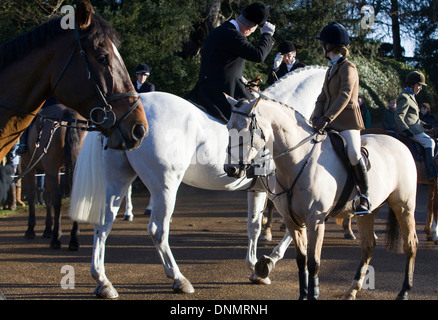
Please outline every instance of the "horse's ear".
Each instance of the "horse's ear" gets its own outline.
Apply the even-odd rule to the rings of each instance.
[[[75,17],[76,23],[81,31],[87,28],[91,23],[91,16],[94,12],[94,10],[89,0],[82,0],[78,5],[76,10],[75,13]]]
[[[238,101],[229,95],[225,93],[223,93],[225,96],[228,102],[233,107],[235,107],[238,102]]]

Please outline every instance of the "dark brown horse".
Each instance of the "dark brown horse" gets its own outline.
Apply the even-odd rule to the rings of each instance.
[[[132,149],[138,147],[148,132],[148,125],[142,104],[133,86],[123,61],[117,50],[118,41],[115,30],[105,21],[94,14],[90,1],[83,0],[77,6],[75,12],[75,27],[71,29],[63,27],[61,23],[62,18],[54,19],[0,46],[0,110],[0,159],[4,157],[23,132],[30,124],[46,99],[53,96],[61,103],[77,111],[84,117],[91,120],[108,138],[108,147],[116,149]],[[3,297],[0,290],[0,299]]]
[[[84,117],[91,120],[109,139],[108,147],[118,149],[130,149],[138,147],[149,130],[143,107],[135,91],[123,61],[116,47],[118,43],[115,31],[101,18],[95,15],[89,1],[80,1],[75,12],[75,29],[69,29],[61,24],[62,18],[54,19],[0,46],[0,129],[0,158],[3,158],[24,130],[28,127],[45,100],[51,96],[55,96],[59,102],[77,111]]]
[[[31,239],[35,237],[34,228],[36,224],[35,212],[36,194],[35,172],[40,171],[45,172],[45,187],[44,198],[46,205],[46,226],[42,236],[52,239],[50,246],[57,250],[61,245],[60,238],[62,233],[60,228],[61,222],[60,212],[63,193],[60,176],[62,168],[65,175],[64,183],[67,187],[67,190],[71,190],[73,170],[86,133],[84,125],[75,123],[74,119],[85,120],[78,113],[60,104],[52,104],[39,112],[43,117],[36,119],[29,129],[27,141],[27,151],[21,158],[23,171],[27,171],[22,179],[29,205],[29,213],[28,228],[25,234],[26,238]],[[77,237],[78,229],[78,223],[73,221],[69,250],[78,250],[79,244]],[[52,223],[52,207],[54,212],[54,220]],[[51,229],[53,223],[53,232]]]

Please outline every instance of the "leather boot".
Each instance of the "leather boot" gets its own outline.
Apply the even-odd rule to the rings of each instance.
[[[433,148],[425,148],[425,163],[426,167],[427,179],[430,180],[434,179],[437,177],[437,173],[436,166],[434,160]]]
[[[370,203],[368,197],[369,197],[368,190],[368,178],[366,166],[365,162],[362,157],[357,165],[352,166],[353,170],[354,177],[359,188],[360,189],[359,202],[354,209],[356,215],[365,215],[371,213],[370,208]]]

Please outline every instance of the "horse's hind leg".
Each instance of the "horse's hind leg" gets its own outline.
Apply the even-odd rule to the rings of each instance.
[[[164,267],[166,276],[174,280],[172,287],[176,293],[194,293],[194,288],[190,282],[181,272],[173,256],[169,243],[169,236],[170,222],[174,209],[176,199],[177,189],[179,185],[179,181],[168,181],[162,185],[167,187],[158,188],[148,187],[151,194],[151,200],[153,197],[153,205],[150,220],[148,227],[148,231],[155,245]]]
[[[54,217],[54,221],[52,233],[52,241],[51,239],[50,247],[54,249],[58,249],[61,247],[61,243],[60,239],[62,234],[61,225],[61,214],[62,192],[59,183],[59,178],[58,171],[52,175],[46,174],[45,182],[46,186],[46,191],[48,191],[46,198],[46,206],[48,211],[53,205]]]
[[[376,241],[374,235],[374,218],[375,212],[372,214],[357,217],[357,223],[359,231],[360,236],[361,248],[361,260],[352,284],[348,291],[346,293],[343,298],[348,300],[352,300],[356,299],[357,292],[361,290],[363,283],[368,267],[370,261],[376,245]]]
[[[418,240],[416,232],[416,225],[413,210],[412,212],[403,208],[399,210],[394,210],[400,229],[401,234],[403,241],[403,249],[406,256],[406,260],[405,275],[403,284],[402,288],[397,297],[398,300],[406,300],[408,297],[408,292],[413,286],[414,265],[415,265],[416,252],[418,247]]]
[[[72,251],[78,251],[80,246],[78,237],[79,233],[79,227],[77,222],[75,221],[74,221],[72,226],[70,242],[69,243],[69,250]]]
[[[438,179],[435,179],[429,186],[428,200],[427,207],[427,216],[424,229],[428,241],[433,241],[432,228],[434,216],[438,213],[438,182],[437,184]]]

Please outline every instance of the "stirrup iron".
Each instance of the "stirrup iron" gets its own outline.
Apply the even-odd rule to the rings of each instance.
[[[361,216],[366,215],[371,213],[370,208],[370,203],[369,199],[366,195],[362,194],[358,194],[353,200],[353,208],[352,208],[355,215]],[[359,211],[356,210],[357,207],[361,204],[359,200],[364,199],[366,202],[367,209]],[[357,203],[356,205],[358,199],[359,201],[358,205]]]

